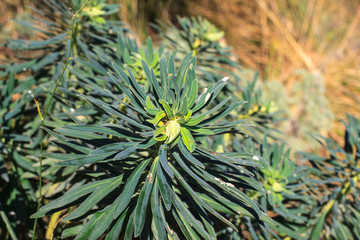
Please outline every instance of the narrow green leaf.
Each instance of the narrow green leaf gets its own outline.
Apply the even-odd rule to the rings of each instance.
[[[159,157],[161,165],[167,173],[172,179],[174,178],[174,174],[171,169],[168,163],[167,152],[167,145],[161,145],[159,151]]]
[[[154,115],[154,116],[158,114],[160,111],[161,113],[161,109],[158,109],[148,108],[146,106],[145,110],[152,115]]]
[[[158,166],[158,162],[159,164],[158,158],[155,158],[151,167],[144,185],[141,190],[138,198],[136,208],[135,206],[134,225],[135,223],[134,232],[134,236],[137,237],[140,235],[144,227],[147,209],[149,199],[153,185],[154,181],[156,178],[156,173]]]
[[[95,133],[102,134],[106,134],[106,136],[115,136],[125,138],[129,138],[133,140],[141,140],[141,138],[139,137],[134,137],[135,135],[128,132],[122,129],[119,129],[119,126],[114,124],[106,124],[101,126],[93,125],[84,125],[68,126],[61,128],[64,129],[68,129],[75,130],[81,132]]]
[[[322,233],[324,223],[326,218],[327,212],[325,213],[323,213],[316,223],[316,224],[311,231],[310,238],[312,240],[322,239],[321,238],[321,231]]]
[[[105,240],[108,240],[119,239],[121,231],[123,228],[124,222],[126,217],[128,213],[130,208],[129,207],[125,209],[119,217],[114,225],[111,229],[106,235],[106,236]]]
[[[198,92],[198,83],[196,79],[191,83],[191,85],[190,92],[188,96],[188,107],[190,110],[193,106],[196,100],[196,99]]]
[[[185,158],[186,159],[191,163],[194,164],[194,165],[204,169],[205,167],[203,163],[202,163],[197,159],[190,153],[182,142],[183,141],[179,141],[179,145],[178,143],[179,149],[180,151]]]
[[[175,168],[173,165],[170,165],[176,177],[179,181],[181,184],[190,195],[193,196],[195,201],[202,206],[217,218],[225,223],[236,231],[238,231],[236,227],[228,220],[221,215],[212,208],[201,199],[199,198],[197,194],[190,186]]]
[[[192,111],[190,110],[188,110],[187,114],[181,119],[177,121],[181,124],[186,124],[190,119],[192,115]]]
[[[130,90],[126,88],[124,84],[121,82],[114,76],[110,73],[107,73],[109,78],[118,86],[130,101],[133,105],[140,109],[145,108],[146,104],[146,102],[145,100],[141,98],[137,98],[137,100],[136,101],[132,94]],[[124,79],[126,75],[127,78],[128,77],[125,73]],[[137,103],[140,102],[141,106]]]
[[[188,101],[186,96],[182,98],[181,102],[180,107],[177,112],[176,115],[182,117],[188,112],[188,106],[187,101]]]
[[[160,208],[162,208],[162,205],[159,199],[159,193],[158,195],[159,188],[158,183],[158,179],[156,178],[154,183],[153,190],[151,196],[151,208],[153,217],[152,220],[151,228],[154,235],[155,239],[166,239],[166,233],[164,225],[164,220],[162,217],[161,213]]]
[[[204,89],[203,93],[199,96],[194,107],[191,109],[193,112],[193,114],[200,110],[201,108],[205,106],[205,105],[209,100],[213,91],[215,85],[213,84],[212,84],[206,89]]]
[[[196,135],[200,134],[201,135],[213,135],[216,133],[208,129],[202,128],[195,128],[191,130],[194,131]]]
[[[174,119],[174,115],[173,112],[170,107],[168,103],[161,99],[160,98],[159,103],[161,103],[169,119]]]
[[[168,87],[167,82],[167,77],[168,77],[166,65],[166,60],[163,58],[161,58],[160,63],[160,70],[161,84],[161,88],[164,93],[165,91],[165,87]],[[164,98],[165,96],[165,101],[168,101],[168,97],[165,93]]]
[[[108,215],[109,211],[115,203],[114,203],[111,205],[109,205],[104,209],[96,212],[82,229],[78,235],[76,236],[75,240],[85,239],[89,239],[90,235],[94,232],[94,228],[95,228],[97,224],[101,223],[104,217]]]
[[[177,80],[178,86],[182,87],[185,83],[187,70],[189,66],[189,64],[193,54],[192,52],[191,52],[187,54],[182,61],[180,66],[179,69],[177,76]]]
[[[81,152],[85,154],[89,154],[91,150],[87,148],[82,146],[79,144],[71,143],[70,140],[69,140],[62,136],[56,133],[45,127],[42,128],[49,133],[51,135],[57,139],[62,143],[76,150],[77,151]]]
[[[167,211],[170,211],[172,203],[173,193],[173,191],[169,185],[169,184],[162,170],[163,169],[159,167],[158,170],[157,175],[159,182],[159,187],[161,195]]]
[[[150,160],[151,159],[146,159],[148,160],[143,160],[133,172],[127,181],[121,194],[120,197],[119,201],[117,203],[116,209],[114,213],[114,219],[118,217],[128,205],[131,199],[138,184],[138,182],[143,172]]]
[[[153,120],[149,120],[149,122],[151,122],[155,127],[159,122],[160,120],[166,116],[166,113],[163,111],[162,111],[158,113]]]
[[[240,101],[238,102],[233,104],[227,108],[213,116],[209,118],[197,125],[197,127],[201,127],[205,125],[209,124],[221,118],[222,118],[228,114],[232,111],[240,106],[244,103],[244,101]]]
[[[138,147],[139,146],[132,146],[134,147],[130,147],[122,151],[115,155],[113,159],[114,161],[123,160],[129,157],[137,151]]]
[[[152,65],[154,58],[153,50],[152,41],[150,37],[148,37],[147,42],[148,57],[148,61],[149,65]]]
[[[220,198],[218,199],[222,199],[221,194],[220,196],[219,192],[206,182],[200,177],[191,170],[182,159],[178,153],[176,152],[172,152],[173,155],[179,164],[187,174],[188,174],[197,182],[206,190],[214,195],[216,195]]]
[[[63,166],[80,166],[88,164],[92,164],[101,161],[105,161],[109,159],[109,157],[110,157],[116,154],[116,151],[111,151],[111,152],[96,154],[83,155],[80,157],[75,158],[68,160],[57,162],[56,165]]]
[[[184,144],[189,151],[192,152],[194,151],[196,146],[195,141],[193,137],[188,129],[184,127],[181,127],[181,138]]]
[[[181,231],[184,235],[186,239],[194,239],[195,237],[196,236],[191,236],[189,232],[188,231],[188,230],[184,224],[184,223],[180,218],[181,213],[180,215],[175,209],[172,209],[172,214],[175,219],[175,220],[177,223]]]
[[[212,96],[209,102],[207,103],[209,104],[216,98],[224,86],[226,85],[229,78],[230,77],[225,77],[223,78],[216,83],[214,88]]]
[[[154,137],[155,140],[160,142],[165,141],[167,137],[166,138],[166,134],[156,137]]]
[[[190,62],[189,67],[187,70],[186,78],[185,82],[183,86],[182,97],[186,96],[188,99],[190,94],[193,82],[197,82],[196,79],[195,67],[196,65],[196,59],[197,58],[193,57]]]
[[[114,178],[110,178],[90,183],[87,184],[83,186],[75,186],[62,196],[41,207],[39,211],[31,216],[31,218],[37,218],[42,217],[48,214],[51,210],[58,209],[59,209],[71,203],[84,196],[93,192],[98,189],[108,185],[112,182],[116,180],[118,177],[112,177]]]
[[[141,87],[138,83],[128,66],[126,64],[126,68],[130,77],[129,79],[131,80],[131,84],[133,88],[133,90],[137,92],[143,99],[146,99],[147,97],[145,93]]]
[[[165,95],[168,100],[167,101],[169,104],[170,106],[171,104],[174,105],[176,104],[176,98],[175,94],[172,90],[167,87],[165,87]]]
[[[110,117],[116,116],[130,124],[137,127],[149,130],[153,130],[153,129],[147,126],[142,124],[131,118],[126,115],[112,106],[102,101],[89,96],[81,95],[84,98],[97,106],[101,109],[105,111]]]
[[[80,232],[83,227],[83,225],[78,225],[76,226],[64,229],[61,236],[61,239],[65,239],[66,238],[75,236]]]
[[[173,75],[175,74],[175,70],[174,57],[173,55],[170,55],[168,62],[168,73]],[[168,84],[168,86],[171,86],[171,84]]]
[[[160,88],[160,86],[154,74],[152,68],[150,72],[150,70],[148,66],[144,60],[141,60],[143,68],[148,79],[149,82],[150,80],[151,85],[154,90],[156,94],[158,99],[162,99],[164,98]]]
[[[113,179],[113,181],[106,186],[103,187],[95,191],[77,208],[66,217],[61,221],[65,222],[79,217],[85,214],[86,213],[95,205],[110,193],[122,183],[123,178],[123,174]]]
[[[116,203],[119,197],[113,202],[113,203],[104,209],[105,210],[105,214],[101,216],[100,220],[97,223],[93,229],[89,237],[85,239],[92,240],[96,240],[107,230],[114,220],[112,216],[114,211],[116,207]]]
[[[146,107],[149,108],[155,109],[153,108],[155,108],[152,102],[151,101],[149,96],[147,96],[146,99]]]
[[[200,122],[204,120],[206,116],[207,115],[203,114],[201,115],[200,115],[196,117],[191,118],[185,125],[188,126],[197,126]]]
[[[197,238],[197,234],[191,229],[193,228],[205,239],[209,240],[213,240],[213,238],[205,231],[204,227],[199,220],[196,219],[193,215],[184,205],[180,198],[176,195],[176,197],[174,200],[174,204],[176,207],[180,212],[179,216],[182,220],[184,223],[184,225],[188,224],[187,228],[190,234],[191,231],[193,233],[190,235],[195,235]]]
[[[161,134],[164,133],[162,134],[166,134],[166,127],[168,126],[164,125],[166,126],[162,126],[156,129],[156,131],[154,133],[154,137],[156,137]],[[165,137],[166,139],[166,136]]]
[[[102,147],[97,148],[90,153],[93,154],[103,154],[114,151],[117,152],[133,147],[136,145],[137,145],[141,142],[114,142],[109,144],[101,146]],[[72,157],[71,159],[73,159]]]
[[[134,231],[134,225],[135,227],[134,221],[134,217],[135,213],[134,211],[131,215],[127,224],[127,226],[125,230],[125,234],[124,239],[134,239],[133,235]]]
[[[216,111],[226,104],[229,99],[230,101],[231,97],[231,96],[225,99],[214,107],[212,108],[208,111],[202,114],[206,115],[209,115]]]

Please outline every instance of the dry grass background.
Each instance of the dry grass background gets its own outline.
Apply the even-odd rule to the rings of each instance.
[[[22,26],[14,22],[13,20],[19,20],[27,22],[31,22],[31,14],[33,14],[29,7],[25,6],[31,6],[33,2],[32,0],[0,0],[0,43],[4,43],[7,39],[11,38],[16,39],[32,39],[37,38],[32,29],[26,29]],[[14,53],[10,51],[7,48],[0,46],[0,60],[7,60],[14,58]]]
[[[252,1],[240,0],[200,0],[198,1],[189,1],[189,9],[192,14],[200,14],[210,19],[226,32],[226,38],[229,44],[233,46],[243,65],[260,71],[263,79],[275,79],[283,83],[287,89],[291,89],[298,79],[293,70],[302,69],[322,75],[325,80],[325,92],[336,120],[331,130],[333,138],[342,134],[343,127],[339,120],[345,117],[346,112],[360,117],[360,2],[356,0],[256,0]],[[301,108],[294,107],[291,114],[296,118],[301,114]]]
[[[344,118],[347,112],[360,118],[360,2],[356,0],[212,0],[183,1],[175,0],[144,1],[140,0],[111,0],[112,2],[121,3],[123,7],[119,17],[128,21],[133,30],[143,39],[147,33],[153,33],[148,24],[157,18],[170,20],[174,20],[176,15],[201,15],[207,18],[225,31],[227,43],[233,47],[244,67],[258,70],[265,82],[269,80],[275,80],[281,83],[286,89],[290,89],[286,94],[291,95],[291,90],[301,79],[296,72],[297,69],[304,69],[310,73],[325,79],[318,84],[324,84],[325,92],[336,120],[331,129],[331,136],[339,138],[344,130],[338,119]],[[31,4],[31,0],[2,0],[0,4],[0,42],[10,37],[15,38],[27,38],[32,36],[32,31],[27,31],[10,21],[11,18],[26,20],[30,11],[25,9],[25,5]],[[300,102],[290,105],[289,122],[295,122],[303,115],[303,107]],[[0,58],[9,57],[11,53],[6,52],[0,48]],[[320,131],[323,135],[328,135],[329,126],[324,126]],[[293,128],[289,125],[286,130],[290,135]],[[303,101],[307,101],[305,91]]]

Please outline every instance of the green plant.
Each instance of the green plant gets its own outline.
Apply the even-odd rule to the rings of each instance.
[[[9,233],[16,232],[16,227],[21,227],[26,228],[29,223],[28,217],[26,214],[26,209],[31,212],[35,211],[36,191],[30,180],[23,174],[34,175],[37,169],[33,164],[33,157],[39,154],[38,146],[40,139],[38,132],[38,128],[40,119],[37,115],[35,110],[31,113],[32,94],[41,93],[44,91],[39,87],[32,89],[30,94],[27,92],[31,85],[35,82],[33,78],[27,78],[23,81],[19,81],[15,79],[14,68],[8,68],[8,72],[3,73],[9,76],[6,81],[0,79],[0,117],[0,170],[1,174],[0,181],[0,189],[1,193],[0,200],[1,216],[6,224],[5,218],[8,218],[9,223],[3,229],[8,229]],[[22,113],[29,108],[29,113],[25,117]],[[13,214],[9,215],[12,210]]]
[[[83,1],[71,0],[69,6],[62,1],[45,2],[42,10],[34,10],[44,18],[38,20],[46,24],[38,29],[43,40],[39,41],[11,40],[5,45],[19,55],[25,50],[32,53],[27,57],[0,65],[0,230],[0,238],[25,239],[29,238],[122,239],[287,239],[326,238],[337,239],[358,238],[359,212],[358,196],[359,182],[359,119],[349,116],[343,149],[331,139],[319,138],[331,153],[329,157],[320,157],[315,154],[303,153],[303,165],[296,161],[274,125],[280,120],[277,109],[280,105],[264,102],[262,88],[258,85],[257,75],[239,67],[229,48],[224,47],[221,39],[224,34],[203,18],[179,19],[181,29],[170,26],[161,25],[164,46],[155,47],[150,37],[143,46],[120,22],[111,20],[106,16],[115,12],[118,5],[109,5],[104,1]],[[37,197],[43,206],[35,214]],[[32,232],[33,222],[29,215],[39,220]],[[300,88],[312,86],[306,81]],[[28,23],[21,22],[27,27],[36,28]],[[308,104],[315,109],[317,104]]]
[[[199,84],[203,86],[216,81],[223,75],[229,76],[229,83],[219,95],[219,101],[223,100],[230,94],[235,98],[243,100],[247,102],[237,111],[229,115],[229,119],[234,120],[246,119],[249,124],[254,124],[247,133],[250,137],[259,142],[263,140],[264,136],[267,135],[276,138],[274,126],[281,120],[279,113],[270,102],[264,102],[261,89],[257,87],[257,83],[258,73],[252,73],[250,78],[247,76],[249,71],[241,68],[237,61],[237,58],[232,51],[231,47],[227,47],[224,41],[224,33],[218,29],[207,20],[200,17],[187,18],[187,17],[182,18],[178,17],[179,28],[170,23],[166,23],[158,22],[159,26],[153,25],[159,32],[161,37],[161,42],[165,48],[173,52],[175,56],[182,58],[188,51],[193,51],[198,60],[198,65],[197,70],[199,73]]]
[[[3,45],[14,52],[17,59],[16,63],[5,61],[0,66],[1,75],[0,86],[1,90],[0,99],[0,147],[1,189],[2,195],[0,199],[3,211],[2,216],[8,216],[10,224],[3,227],[10,232],[19,232],[19,238],[25,238],[32,232],[28,229],[34,224],[29,219],[29,215],[35,211],[37,198],[43,194],[47,196],[50,192],[55,193],[64,189],[66,181],[62,180],[63,184],[58,185],[59,178],[58,167],[48,167],[42,169],[37,157],[41,151],[41,143],[47,150],[48,137],[41,134],[38,129],[42,124],[43,118],[39,112],[49,112],[50,119],[54,119],[58,127],[68,121],[71,111],[76,105],[66,92],[50,94],[58,83],[66,89],[69,85],[70,81],[62,81],[66,76],[70,76],[69,71],[65,71],[63,64],[75,66],[74,62],[70,63],[69,54],[75,59],[91,58],[92,51],[90,46],[102,45],[111,42],[117,32],[126,31],[118,21],[109,21],[105,23],[92,22],[87,12],[83,11],[80,18],[76,18],[74,23],[72,9],[77,11],[84,2],[73,0],[69,8],[63,1],[43,1],[43,6],[38,3],[32,23],[17,20],[16,22],[30,29],[36,30],[40,39],[36,41],[11,39]],[[103,16],[113,13],[117,6],[104,4],[99,2]],[[44,178],[37,179],[36,174],[43,171],[47,173]],[[37,187],[36,182],[42,183],[44,179],[44,192],[41,192],[42,187]],[[54,95],[57,100],[55,106],[49,103]],[[1,231],[0,237],[5,236],[8,231]],[[63,68],[65,72],[60,78],[60,73]],[[102,38],[97,37],[101,32]],[[26,231],[17,231],[24,228]]]
[[[32,217],[41,217],[47,214],[67,208],[89,194],[83,203],[62,220],[84,219],[96,204],[100,210],[96,211],[81,231],[77,234],[77,238],[96,239],[111,226],[107,238],[123,236],[126,240],[135,237],[148,238],[149,234],[157,239],[164,239],[167,235],[172,238],[201,238],[209,239],[216,238],[216,232],[213,226],[213,216],[236,230],[234,225],[218,213],[226,206],[236,214],[241,214],[261,220],[269,221],[252,200],[236,187],[258,189],[258,184],[251,179],[251,175],[243,166],[261,166],[259,162],[236,153],[217,154],[198,145],[195,139],[228,132],[237,132],[236,127],[243,121],[223,122],[217,121],[234,109],[240,106],[242,102],[235,103],[222,110],[229,98],[210,110],[206,111],[202,110],[214,100],[226,83],[223,79],[209,87],[197,98],[197,82],[195,72],[195,59],[191,53],[186,56],[177,72],[175,72],[173,56],[160,61],[160,80],[144,61],[143,66],[151,88],[150,92],[144,92],[143,86],[139,85],[129,69],[127,73],[115,65],[118,71],[115,77],[109,73],[109,77],[123,92],[123,97],[105,90],[112,98],[113,103],[108,103],[86,95],[81,96],[110,117],[103,125],[79,125],[75,124],[52,131],[45,129],[74,154],[46,154],[47,157],[58,159],[57,165],[85,167],[90,164],[94,164],[96,180],[72,189],[61,197],[44,206]],[[233,178],[225,172],[217,172],[217,165],[224,165],[228,168],[241,173],[237,178]],[[121,111],[121,105],[127,108]]]
[[[353,116],[347,115],[348,121],[344,123],[346,127],[344,143],[344,147],[342,147],[334,141],[328,138],[322,137],[316,138],[328,152],[328,157],[323,157],[308,153],[302,153],[303,157],[309,160],[313,168],[313,178],[311,182],[318,201],[314,207],[311,220],[312,228],[310,236],[311,239],[327,238],[342,239],[358,239],[360,236],[359,228],[360,220],[359,188],[360,168],[359,170],[360,142],[360,123],[358,119]]]
[[[207,20],[200,17],[190,19],[186,17],[182,18],[178,17],[178,21],[180,25],[180,29],[170,23],[165,23],[159,22],[158,25],[152,25],[159,32],[162,37],[162,42],[166,49],[173,51],[174,55],[183,58],[188,52],[192,51],[197,58],[200,83],[202,85],[207,85],[202,81],[209,82],[215,82],[225,74],[231,76],[231,85],[235,83],[239,80],[238,76],[232,71],[230,69],[234,70],[234,69],[239,68],[239,64],[234,60],[236,58],[231,51],[230,47],[223,46],[220,42],[224,36],[224,32],[219,30]]]
[[[281,112],[277,106],[273,101],[266,101],[263,96],[263,89],[256,84],[260,81],[258,78],[258,73],[252,73],[251,78],[246,77],[246,71],[241,71],[239,74],[243,80],[247,80],[245,85],[245,83],[239,86],[241,94],[240,98],[248,103],[239,112],[237,118],[242,119],[247,119],[247,122],[253,126],[250,129],[248,134],[252,140],[260,145],[263,140],[266,135],[269,139],[279,139],[282,133],[275,127],[284,121]]]
[[[294,239],[304,239],[307,234],[307,222],[313,202],[312,198],[308,194],[309,190],[307,186],[309,170],[308,167],[298,165],[290,156],[291,150],[283,143],[281,144],[277,143],[269,144],[266,136],[260,144],[251,139],[240,142],[235,139],[233,143],[233,147],[235,151],[252,156],[256,159],[263,159],[268,162],[264,167],[258,171],[253,168],[248,170],[252,171],[255,177],[261,184],[263,191],[257,191],[247,190],[247,195],[253,200],[258,203],[261,209],[271,217],[274,222],[270,225],[266,224],[261,225],[247,217],[234,216],[232,222],[242,230],[237,233],[228,229],[224,229],[219,236],[219,238],[230,239],[237,239],[241,238],[252,239],[281,239],[281,237],[290,237]]]
[[[218,102],[216,97],[226,85],[226,77],[215,84],[211,84],[202,94],[194,106],[198,90],[198,83],[195,73],[196,64],[192,54],[186,55],[178,73],[173,72],[177,64],[171,56],[166,64],[164,60],[159,62],[159,56],[169,55],[160,48],[157,52],[153,50],[151,39],[148,39],[146,48],[139,47],[135,41],[120,32],[116,42],[113,41],[111,35],[101,40],[97,45],[93,44],[91,48],[82,45],[81,38],[86,31],[80,34],[76,32],[73,41],[73,47],[68,49],[74,50],[73,63],[68,65],[64,72],[64,79],[60,78],[58,91],[54,90],[53,95],[57,102],[54,108],[50,109],[50,117],[45,124],[49,132],[54,133],[50,128],[61,126],[66,126],[69,121],[73,121],[80,125],[113,122],[100,111],[95,111],[88,108],[83,100],[79,100],[69,88],[75,89],[88,98],[92,98],[110,103],[115,100],[110,97],[119,97],[122,92],[130,99],[123,101],[120,107],[121,112],[131,113],[134,108],[133,104],[139,104],[139,99],[133,97],[139,95],[137,86],[146,92],[153,93],[152,98],[145,98],[145,103],[149,110],[156,114],[149,119],[145,119],[141,116],[137,116],[143,121],[147,120],[145,127],[151,123],[157,130],[157,136],[151,142],[157,146],[156,151],[161,149],[153,141],[166,141],[170,148],[174,147],[177,151],[175,156],[171,155],[175,165],[188,160],[181,160],[184,156],[176,142],[180,139],[182,150],[204,159],[209,162],[207,168],[213,171],[210,176],[210,183],[206,183],[201,177],[205,178],[206,174],[202,169],[191,169],[195,166],[186,169],[178,170],[181,174],[187,171],[196,175],[188,175],[189,179],[200,173],[200,179],[193,179],[194,182],[202,180],[205,186],[199,193],[204,204],[221,212],[229,213],[236,214],[242,211],[246,214],[257,218],[266,219],[266,215],[260,214],[258,207],[254,203],[251,207],[258,210],[255,214],[244,202],[253,202],[238,190],[231,190],[238,194],[237,199],[226,194],[231,193],[220,193],[232,201],[225,202],[226,208],[222,207],[220,203],[213,202],[214,195],[206,195],[206,187],[210,186],[210,191],[220,192],[217,188],[237,186],[244,188],[256,188],[256,184],[251,179],[250,175],[245,175],[246,169],[242,169],[242,178],[231,178],[236,165],[233,165],[235,157],[253,159],[249,156],[244,156],[240,153],[233,153],[231,157],[227,156],[231,153],[223,153],[224,156],[213,155],[211,150],[203,149],[199,152],[195,145],[195,139],[206,146],[212,148],[207,142],[212,139],[211,135],[218,139],[222,133],[242,133],[235,129],[236,125],[243,123],[244,119],[220,122],[216,127],[207,126],[207,124],[219,119],[230,113],[234,114],[233,110],[242,105],[242,100],[217,114],[215,111],[225,107],[230,98],[223,98]],[[59,142],[57,147],[46,144],[53,139],[44,138],[46,152],[42,170],[46,183],[43,188],[42,194],[47,197],[62,192],[70,186],[77,187],[92,181],[93,177],[105,178],[98,173],[98,164],[86,169],[92,173],[79,176],[73,172],[79,167],[71,166],[54,165],[56,157],[64,156],[74,157],[68,153],[74,150]],[[124,78],[124,70],[130,74],[131,84],[137,89],[130,93],[124,87],[122,88],[102,77],[107,72],[116,73]],[[32,67],[36,62],[48,62],[40,59],[33,61],[25,62],[26,66],[31,68],[34,74],[50,77],[54,67],[53,65],[41,66],[36,69]],[[157,83],[151,80],[161,76],[160,86],[167,103],[173,109],[169,112],[165,102],[160,101],[158,93],[154,87]],[[39,81],[35,77],[33,84],[37,84],[39,89],[43,90],[42,95],[55,88],[53,83],[48,83],[48,87],[44,89],[46,77]],[[61,41],[57,47],[51,39],[39,45],[39,50],[46,46],[56,46],[52,50],[59,49],[58,56],[62,56]],[[75,234],[81,229],[81,224],[74,227],[68,228],[63,232],[63,237]],[[207,218],[202,220],[213,237],[215,233],[205,222],[215,222],[212,215]],[[35,130],[40,126],[41,115],[37,115],[36,103],[33,107],[33,115],[39,118],[38,125],[34,125]],[[82,29],[83,21],[88,21],[80,17],[76,22],[75,29]],[[177,79],[186,78],[181,90],[176,84],[175,75]],[[227,167],[220,167],[211,162],[218,161],[229,162]],[[33,91],[27,95],[29,99],[41,95]],[[30,166],[35,166],[34,172],[38,170],[39,164],[30,161]],[[39,145],[35,145],[34,156],[39,154]],[[194,233],[188,229],[182,229],[184,235]],[[28,178],[31,182],[35,174],[26,173]],[[218,223],[215,225],[216,231],[223,226]],[[5,75],[13,68],[6,66]],[[179,197],[185,200],[190,200],[184,194]],[[147,64],[153,69],[149,76]],[[13,40],[9,46],[14,48],[19,45],[15,45]],[[95,140],[93,148],[101,146]],[[160,122],[163,126],[154,125],[154,121]],[[51,218],[58,218],[60,214],[53,214]],[[60,69],[64,65],[58,64],[55,68]],[[174,181],[177,187],[182,184],[178,181]],[[205,106],[213,108],[204,112]],[[105,86],[110,91],[102,91]],[[215,216],[222,217],[214,211]],[[18,70],[23,66],[15,66]],[[244,164],[252,164],[244,160]],[[255,162],[254,166],[262,166]],[[95,21],[91,24],[101,24]],[[76,50],[79,46],[82,52]],[[193,213],[197,218],[199,213]],[[169,83],[164,82],[165,77]],[[9,84],[6,89],[13,86]],[[230,175],[223,174],[228,171]],[[205,234],[202,229],[200,234]],[[62,13],[63,9],[57,9]],[[90,23],[95,19],[89,19]],[[194,109],[188,109],[193,105]],[[59,151],[65,153],[60,155]],[[244,201],[240,203],[239,198]],[[196,208],[203,208],[196,205]],[[209,119],[205,119],[208,114]],[[161,65],[163,70],[159,69]],[[35,199],[35,193],[36,189],[33,195]],[[54,60],[54,64],[58,63]],[[52,94],[47,101],[51,98]]]

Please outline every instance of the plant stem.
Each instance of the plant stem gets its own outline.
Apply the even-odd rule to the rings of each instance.
[[[37,211],[39,211],[41,205],[42,197],[42,170],[43,150],[44,126],[45,120],[53,99],[55,93],[57,89],[60,84],[64,74],[66,70],[72,59],[71,54],[72,56],[72,51],[74,42],[75,24],[76,17],[83,7],[87,4],[89,0],[86,0],[82,6],[77,10],[75,14],[73,14],[71,27],[70,46],[70,47],[67,59],[65,66],[62,71],[56,82],[56,84],[53,90],[47,105],[46,105],[44,113],[42,118],[41,119],[41,125],[40,129],[41,133],[40,150],[40,156],[39,160],[40,164],[39,169],[39,195],[37,207]],[[33,229],[33,231],[32,240],[34,240],[36,236],[36,232],[37,222],[38,218],[35,218]]]

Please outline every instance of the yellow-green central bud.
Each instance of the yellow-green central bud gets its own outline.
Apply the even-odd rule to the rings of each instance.
[[[180,134],[180,130],[181,128],[179,123],[175,120],[172,120],[168,122],[166,129],[166,142],[164,143],[170,143],[174,140],[175,140],[178,135]]]
[[[272,190],[273,188],[274,192],[282,192],[283,191],[283,187],[276,181],[275,180],[272,186]]]

